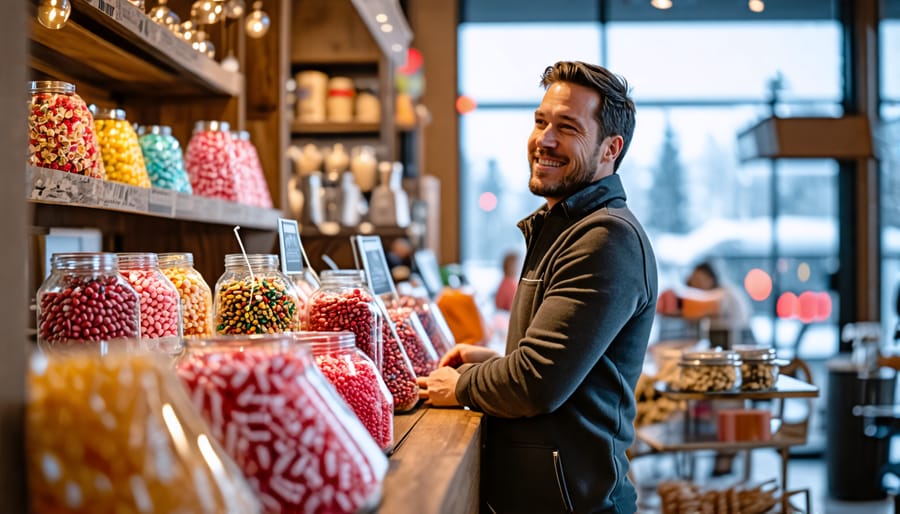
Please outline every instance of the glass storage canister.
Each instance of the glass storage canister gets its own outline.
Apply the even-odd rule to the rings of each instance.
[[[427,376],[437,368],[438,357],[422,324],[412,308],[404,306],[399,298],[394,298],[387,303],[388,313],[391,319],[416,376]]]
[[[193,194],[211,198],[217,198],[235,202],[239,200],[239,192],[243,186],[239,181],[236,163],[235,144],[230,132],[230,124],[222,121],[197,121],[184,156],[185,163],[191,183]]]
[[[410,295],[400,295],[400,304],[405,307],[412,308],[416,313],[430,340],[438,358],[442,357],[445,354],[456,344],[452,334],[439,308],[432,301],[427,298]]]
[[[165,253],[158,254],[159,266],[165,276],[170,280],[177,290],[180,297],[183,337],[208,337],[213,335],[213,319],[212,292],[202,275],[193,266],[194,262],[192,253]]]
[[[192,189],[184,163],[182,150],[179,142],[172,134],[172,129],[168,126],[153,125],[140,127],[138,131],[138,139],[151,185],[158,188],[172,190],[191,195]]]
[[[313,294],[320,286],[317,276],[313,274],[309,268],[304,268],[302,272],[289,274],[289,277],[293,283],[299,300],[301,313],[300,320],[301,329],[305,330],[307,321],[305,313],[307,312],[309,302]]]
[[[240,183],[244,185],[239,192],[239,199],[240,203],[262,207],[271,208],[273,205],[270,193],[256,147],[251,143],[249,131],[238,131],[231,134],[234,140],[236,165]]]
[[[150,187],[150,181],[136,133],[133,127],[126,119],[125,110],[104,108],[92,105],[91,109],[94,116],[94,126],[103,162],[107,180],[123,183],[138,187]]]
[[[101,179],[106,178],[100,151],[94,131],[94,119],[86,104],[75,91],[75,84],[58,81],[33,81],[28,83],[30,95],[29,108],[29,165],[58,170]]]
[[[216,283],[214,297],[215,332],[222,335],[280,333],[299,329],[301,312],[299,301],[291,281],[279,271],[279,256],[272,254],[252,254],[245,256],[241,254],[227,254],[225,258],[225,271]]]
[[[393,398],[374,363],[355,344],[355,337],[353,332],[296,332],[291,334],[295,341],[309,345],[319,369],[350,407],[381,449],[386,451],[390,449],[393,443]]]
[[[357,347],[375,363],[380,371],[382,367],[382,328],[385,323],[384,315],[375,302],[374,296],[365,284],[363,272],[359,270],[323,270],[319,276],[321,282],[319,287],[310,297],[306,312],[306,329],[312,331],[352,331],[355,335]]]
[[[262,512],[253,491],[236,465],[210,433],[208,426],[194,408],[170,363],[157,353],[137,352],[126,342],[121,345],[86,344],[63,351],[35,352],[31,355],[27,372],[26,414],[26,455],[30,505],[32,514],[110,514],[126,512],[143,513],[252,514]]]
[[[388,313],[382,328],[382,346],[383,360],[381,369],[383,377],[394,399],[394,406],[395,412],[404,412],[413,409],[418,402],[418,394],[419,390],[413,366],[405,350],[396,326]]]
[[[189,341],[186,354],[177,365],[178,372],[188,389],[195,406],[212,426],[212,431],[246,475],[268,513],[354,513],[373,509],[380,500],[381,487],[388,465],[386,458],[362,425],[318,369],[308,348],[293,341],[289,334],[258,336],[238,336]]]
[[[780,368],[787,364],[787,360],[777,359],[776,349],[769,347],[761,347],[750,345],[736,345],[732,348],[741,358],[741,390],[750,391],[763,391],[773,389],[777,380]]]
[[[139,297],[141,332],[141,339],[152,348],[174,354],[181,350],[183,333],[179,292],[159,267],[158,256],[154,253],[118,253],[119,271],[138,293]]]
[[[741,379],[741,359],[737,353],[730,351],[687,351],[682,353],[679,364],[680,372],[678,382],[678,389],[682,391],[701,392],[713,392],[734,391],[740,387]]]
[[[42,346],[81,341],[94,341],[141,337],[141,331],[138,293],[118,272],[118,257],[112,253],[58,253],[51,256],[51,272],[36,293],[37,315],[37,341]]]

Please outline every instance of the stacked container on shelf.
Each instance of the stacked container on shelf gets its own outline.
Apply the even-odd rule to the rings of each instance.
[[[111,181],[119,182],[139,187],[151,187],[150,181],[136,133],[132,125],[127,121],[125,110],[106,108],[90,105],[94,118],[94,127],[100,150],[107,179]]]
[[[227,254],[225,258],[225,271],[216,282],[214,297],[214,323],[216,333],[224,335],[249,334],[267,334],[294,331],[300,328],[301,305],[292,282],[278,270],[279,256],[272,254]]]
[[[181,350],[183,332],[179,291],[160,269],[157,255],[153,253],[135,253],[118,253],[119,272],[139,294],[141,338],[149,347],[166,353],[175,354]]]
[[[208,285],[202,276],[193,266],[193,253],[165,253],[158,255],[160,269],[175,287],[179,294],[180,298],[183,333],[185,338],[202,337],[208,337],[213,335],[213,316],[212,293]]]
[[[245,186],[241,181],[237,171],[235,143],[230,131],[229,123],[222,121],[197,121],[185,153],[184,158],[194,195],[237,202],[241,191]]]
[[[153,187],[172,190],[188,194],[192,193],[191,183],[186,171],[181,147],[177,139],[173,136],[171,127],[158,125],[141,126],[138,131],[139,135],[138,139],[150,181]]]
[[[243,185],[238,194],[238,202],[245,204],[268,208],[273,206],[271,196],[257,151],[250,139],[250,133],[246,131],[236,131],[231,133],[234,141],[236,170],[239,182]]]

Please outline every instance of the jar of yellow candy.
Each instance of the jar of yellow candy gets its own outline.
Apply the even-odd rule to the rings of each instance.
[[[272,254],[227,254],[225,258],[225,271],[216,283],[214,296],[215,330],[217,334],[227,335],[266,334],[294,331],[300,329],[301,305],[291,280],[279,271],[279,256]]]
[[[163,253],[158,255],[159,267],[169,280],[174,284],[180,295],[183,323],[183,336],[188,337],[208,337],[213,335],[213,322],[212,293],[207,283],[199,272],[193,267],[194,261],[192,253]]]
[[[94,128],[101,152],[102,159],[108,180],[127,184],[139,187],[150,187],[151,185],[136,132],[130,123],[126,119],[126,114],[124,110],[99,107],[91,104],[90,108],[94,118]]]

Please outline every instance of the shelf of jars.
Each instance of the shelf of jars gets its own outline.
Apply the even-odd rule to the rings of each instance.
[[[103,84],[113,90],[136,91],[165,95],[210,93],[228,96],[238,96],[243,90],[243,77],[241,73],[225,70],[219,63],[195,50],[187,43],[163,26],[155,23],[142,11],[125,0],[71,0],[72,9],[70,19],[59,30],[50,30],[31,18],[31,67],[55,76],[60,70],[78,79]]]
[[[291,131],[293,136],[322,135],[366,135],[377,136],[380,131],[380,123],[350,122],[345,123],[335,122],[304,122],[294,121],[291,125]],[[414,130],[416,126],[410,125],[398,125],[395,127],[398,132],[408,132]]]
[[[61,205],[103,210],[128,212],[149,216],[224,225],[239,225],[246,228],[265,230],[274,230],[282,213],[277,210],[187,194],[165,189],[139,187],[46,168],[26,166],[26,195],[28,202]]]

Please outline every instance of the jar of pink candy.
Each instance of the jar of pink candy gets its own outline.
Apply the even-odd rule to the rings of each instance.
[[[262,167],[257,150],[250,139],[250,133],[245,131],[232,132],[235,148],[235,157],[239,179],[244,186],[239,192],[239,203],[269,208],[273,207],[271,196]]]
[[[420,322],[428,336],[431,343],[439,359],[445,354],[455,345],[455,340],[440,310],[435,303],[427,298],[410,295],[400,295],[400,299],[399,304],[403,307],[413,309],[418,317]]]
[[[138,292],[118,273],[118,257],[112,253],[61,253],[51,256],[51,273],[38,290],[36,295],[37,311],[37,341],[43,347],[73,342],[94,341],[141,337],[141,331]]]
[[[182,348],[183,327],[180,306],[180,296],[178,290],[159,268],[158,257],[155,253],[118,253],[120,274],[126,279],[139,295],[141,338],[150,348],[173,354],[178,353]]]
[[[308,347],[291,340],[288,334],[271,335],[227,337],[189,341],[184,357],[177,363],[177,372],[187,387],[194,404],[211,426],[212,433],[236,462],[257,492],[267,513],[353,513],[371,510],[378,504],[388,461],[357,418],[318,370]]]
[[[438,356],[428,336],[415,311],[410,307],[404,306],[400,300],[395,298],[391,300],[386,304],[390,318],[395,325],[395,329],[416,375],[420,377],[428,375],[437,368]]]
[[[211,198],[215,198],[238,202],[240,190],[244,187],[237,172],[237,165],[234,140],[229,130],[231,125],[223,121],[197,121],[185,152],[184,161],[190,178],[193,194]]]
[[[346,332],[296,332],[291,335],[295,341],[309,345],[319,369],[347,403],[382,450],[389,450],[393,443],[393,398],[374,363],[356,347],[354,333]]]

